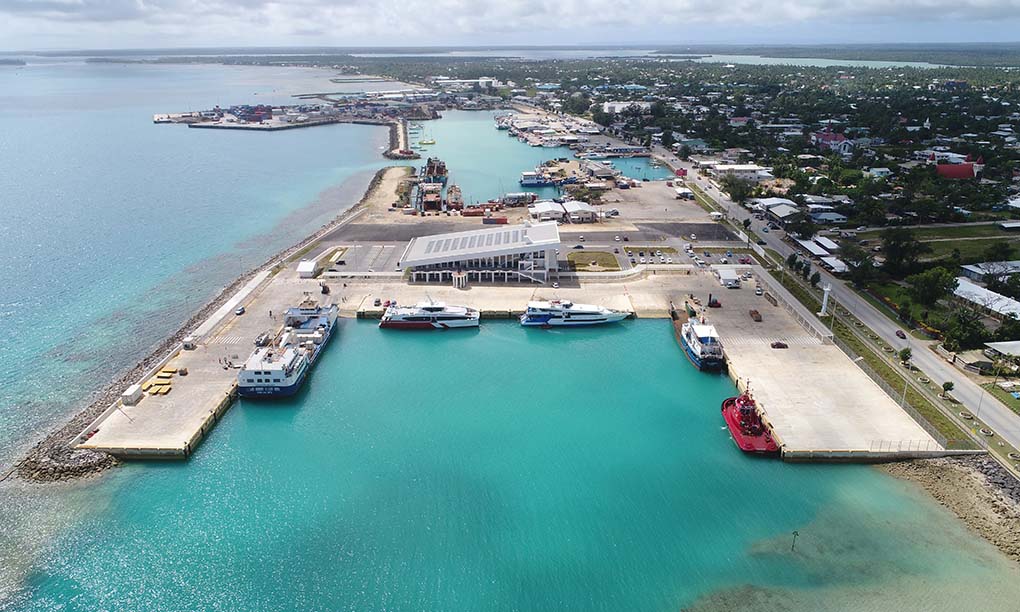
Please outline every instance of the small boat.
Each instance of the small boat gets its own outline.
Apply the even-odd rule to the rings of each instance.
[[[525,313],[520,316],[520,324],[524,326],[584,326],[618,322],[628,317],[629,313],[613,310],[600,306],[581,304],[576,304],[570,301],[560,300],[551,301],[532,301],[528,303]]]
[[[706,324],[695,319],[691,319],[682,324],[678,338],[685,353],[693,364],[700,370],[707,371],[717,371],[722,369],[725,364],[722,345],[717,332],[714,326]]]
[[[442,302],[437,302],[430,299],[412,306],[402,307],[393,302],[387,307],[378,327],[385,329],[447,329],[475,327],[479,327],[480,313],[476,309],[460,306],[448,306]]]
[[[775,454],[779,452],[779,447],[768,428],[762,420],[754,399],[746,390],[741,396],[728,398],[722,402],[721,411],[724,419],[734,441],[741,450],[746,453],[763,454]]]
[[[429,138],[431,139],[421,140],[420,139],[419,144],[426,145],[432,145],[436,144],[436,140]]]

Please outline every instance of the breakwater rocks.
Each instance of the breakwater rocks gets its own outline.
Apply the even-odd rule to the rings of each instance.
[[[930,459],[888,464],[879,467],[895,477],[916,482],[941,504],[949,509],[971,528],[1016,562],[1020,562],[1020,481],[993,459],[984,456]]]

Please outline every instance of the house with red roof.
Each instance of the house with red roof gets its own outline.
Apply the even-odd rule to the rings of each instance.
[[[853,141],[848,139],[844,134],[833,132],[828,130],[817,132],[813,132],[810,136],[811,143],[823,150],[832,151],[843,156],[852,156],[854,145]]]

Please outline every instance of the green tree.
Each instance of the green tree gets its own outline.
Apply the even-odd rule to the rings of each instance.
[[[665,148],[670,149],[675,141],[673,136],[672,127],[667,127],[663,132],[661,139],[661,145]]]
[[[912,231],[906,228],[898,227],[892,227],[883,231],[881,235],[885,251],[885,261],[884,268],[891,276],[900,277],[908,273],[916,267],[920,255],[931,251],[931,247],[924,243],[917,241]]]
[[[742,224],[745,230],[749,230],[752,224],[751,218],[747,218],[742,221]]]
[[[873,259],[870,253],[857,245],[846,245],[842,250],[842,259],[847,265],[848,270],[847,274],[850,281],[859,287],[863,287],[876,277],[876,270]]]
[[[791,253],[786,260],[787,267],[793,269],[797,266],[798,262],[798,258],[796,253]]]
[[[1010,260],[1014,250],[1012,245],[1006,241],[997,241],[987,246],[983,254],[985,262],[1001,262]]]
[[[952,381],[947,381],[942,383],[942,387],[943,391],[942,395],[945,396],[954,389],[955,385]]]
[[[975,311],[967,308],[956,308],[944,324],[942,331],[946,348],[953,351],[966,350],[979,347],[985,342],[988,336],[988,332],[981,320],[981,315]]]
[[[728,174],[720,180],[720,185],[733,201],[738,203],[742,203],[752,196],[755,184],[751,181]]]
[[[907,277],[906,282],[910,285],[909,292],[914,301],[926,306],[933,306],[941,299],[951,294],[956,289],[958,282],[956,276],[946,268],[936,267],[920,273]]]
[[[912,356],[912,351],[909,347],[905,347],[898,352],[898,356],[901,362],[905,363],[909,362]]]
[[[816,287],[821,280],[821,276],[819,272],[815,271],[810,277],[810,283],[812,287]]]

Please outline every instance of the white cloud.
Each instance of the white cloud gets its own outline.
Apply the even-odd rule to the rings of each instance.
[[[789,29],[815,24],[815,42],[824,42],[824,27],[852,33],[859,27],[859,40],[867,39],[868,28],[900,25],[906,40],[924,39],[926,30],[942,30],[954,23],[974,34],[972,41],[986,40],[979,24],[1016,24],[1020,15],[1020,0],[735,0],[727,3],[710,0],[298,0],[287,1],[255,0],[0,0],[0,34],[5,46],[93,46],[270,45],[287,44],[380,45],[520,42],[545,43],[597,42],[592,36],[624,34],[638,44],[643,33],[660,40],[733,40],[734,33]],[[623,42],[620,37],[605,42]]]

